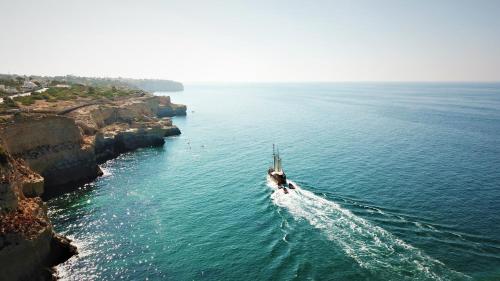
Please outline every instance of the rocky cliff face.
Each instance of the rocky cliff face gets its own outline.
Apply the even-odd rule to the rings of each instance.
[[[28,196],[39,196],[43,193],[48,194],[57,194],[64,190],[66,186],[74,186],[80,183],[91,181],[101,174],[98,164],[115,157],[122,153],[143,147],[164,145],[164,137],[180,134],[180,130],[174,126],[170,118],[161,118],[167,111],[169,116],[178,114],[185,115],[186,106],[171,103],[170,98],[148,95],[138,97],[105,104],[94,104],[73,110],[63,116],[43,114],[18,114],[4,120],[0,124],[0,139],[6,151],[10,153],[15,159],[23,159],[29,167],[42,176],[23,186],[23,191]]]
[[[22,160],[15,160],[9,155],[5,153],[5,160],[0,162],[0,266],[0,276],[2,280],[52,280],[52,272],[51,267],[63,262],[76,253],[76,248],[70,244],[69,240],[55,234],[49,221],[44,203],[38,198],[27,198],[23,192],[23,187],[27,184],[31,184],[33,180],[41,177],[28,168]]]
[[[178,135],[181,133],[179,129],[173,125],[171,119],[162,117],[160,113],[167,108],[178,106],[184,108],[184,111],[180,110],[175,111],[185,115],[185,106],[172,104],[169,97],[145,96],[118,104],[106,105],[94,105],[74,111],[70,115],[82,129],[85,135],[92,136],[97,163],[100,163],[113,158],[122,153],[142,147],[156,146],[160,146],[164,144],[164,137]]]
[[[181,134],[177,127],[172,126],[170,127],[151,127],[131,128],[124,130],[108,131],[104,134],[99,132],[95,139],[95,150],[97,162],[102,163],[117,156],[122,153],[143,147],[160,146],[165,143],[164,137],[171,135],[171,131],[176,130],[176,134]]]
[[[185,105],[171,104],[171,105],[159,108],[158,115],[160,117],[166,117],[179,116],[186,115],[186,107]]]
[[[49,193],[66,186],[92,180],[101,173],[97,164],[125,152],[141,147],[163,145],[165,136],[178,135],[180,131],[169,118],[159,118],[165,115],[185,115],[186,106],[171,104],[169,97],[156,97],[148,95],[126,100],[81,106],[64,111],[65,116],[50,114],[18,114],[5,117],[0,116],[0,280],[50,280],[53,276],[50,267],[65,261],[77,252],[66,238],[56,235],[48,218],[46,207],[38,196]]]
[[[0,133],[5,149],[15,158],[19,158],[25,160],[29,167],[44,177],[46,187],[60,186],[92,180],[101,173],[99,168],[96,163],[95,155],[92,146],[84,143],[80,130],[76,125],[74,120],[67,117],[51,115],[17,115],[0,129]]]

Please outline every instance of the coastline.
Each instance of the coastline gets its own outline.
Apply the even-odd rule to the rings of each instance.
[[[172,123],[171,116],[186,115],[186,106],[172,103],[169,96],[161,97],[140,91],[128,97],[96,102],[82,101],[57,103],[56,110],[49,111],[44,108],[43,102],[0,116],[0,246],[0,262],[4,265],[0,269],[0,275],[9,280],[37,279],[50,280],[56,276],[52,267],[65,261],[79,252],[69,239],[55,233],[51,223],[47,216],[47,208],[41,198],[47,199],[69,191],[82,184],[90,182],[103,174],[98,165],[123,153],[143,147],[160,146],[164,145],[165,137],[179,135],[181,131]]]
[[[438,87],[430,91],[424,86],[388,88],[386,95],[373,90],[367,99],[362,91],[342,104],[345,88],[333,86],[325,93],[322,84],[314,88],[278,85],[265,95],[258,86],[237,91],[231,86],[222,85],[211,88],[206,86],[189,86],[186,93],[172,94],[172,100],[190,105],[190,118],[173,118],[174,123],[182,129],[182,136],[167,141],[169,147],[145,149],[123,155],[102,165],[105,176],[81,189],[47,201],[50,217],[57,230],[63,232],[78,244],[80,255],[57,267],[62,279],[141,279],[145,268],[152,268],[146,275],[152,280],[190,280],[202,278],[200,271],[217,270],[211,278],[257,280],[294,278],[294,268],[311,265],[310,271],[300,273],[300,278],[361,279],[369,274],[374,280],[400,279],[402,271],[417,275],[422,272],[408,264],[403,265],[397,257],[378,254],[382,247],[398,247],[397,238],[426,255],[419,255],[413,250],[398,248],[405,259],[415,257],[433,266],[429,258],[442,262],[448,268],[475,278],[479,276],[493,276],[498,255],[476,256],[474,250],[488,251],[490,245],[498,246],[495,227],[480,222],[479,217],[468,226],[468,219],[458,216],[445,218],[456,223],[455,227],[447,228],[442,218],[431,218],[427,210],[436,208],[436,214],[449,214],[446,206],[452,206],[457,214],[474,208],[486,214],[487,208],[473,202],[462,208],[441,195],[434,202],[429,195],[438,192],[449,195],[463,190],[458,182],[439,173],[426,177],[434,168],[424,159],[437,159],[444,168],[451,157],[465,156],[474,162],[452,166],[451,171],[477,167],[491,175],[498,163],[495,153],[489,156],[478,155],[471,151],[446,150],[446,146],[461,143],[472,149],[477,145],[471,137],[486,133],[486,147],[492,149],[499,132],[487,122],[481,111],[462,110],[457,120],[453,108],[443,117],[433,115],[433,102],[447,96]],[[276,135],[283,150],[285,165],[291,180],[314,195],[291,202],[275,200],[293,197],[273,197],[273,190],[266,185],[265,174]],[[408,96],[425,102],[422,107],[409,111],[413,121],[422,121],[423,115],[434,124],[408,123],[400,118],[408,117],[405,112],[392,113],[382,123],[372,108],[385,112],[393,107],[391,102],[402,103],[401,109],[416,103],[407,101]],[[297,113],[275,121],[280,130],[270,134],[262,134],[275,110],[284,106]],[[380,165],[380,155],[391,155],[393,146],[404,148],[406,144],[413,149],[383,160],[387,165],[377,172],[364,169]],[[360,245],[365,245],[374,255],[362,257],[370,268],[362,268],[344,251],[350,246],[358,257],[365,251]],[[493,183],[484,176],[462,170],[464,175],[477,177],[476,191],[481,185],[490,190],[489,196],[495,196]],[[476,94],[482,98],[489,97],[488,84],[480,87],[473,85],[460,97]],[[478,128],[462,140],[449,116],[470,128]],[[379,133],[387,129],[403,133],[383,144]],[[428,269],[444,280],[461,280],[437,267]],[[378,233],[386,238],[376,245],[362,237],[363,233]],[[324,228],[316,228],[308,218],[322,216],[315,210],[329,212],[319,221]],[[279,275],[273,270],[254,272],[264,259],[268,268],[281,268]],[[339,209],[324,209],[323,199],[339,205]],[[276,247],[283,250],[284,259],[274,259]],[[446,140],[436,147],[426,146],[444,136]],[[415,193],[414,186],[427,189],[431,194]],[[244,262],[233,268],[231,262],[245,256]],[[304,121],[303,112],[308,112],[307,121],[311,126],[300,126]],[[345,224],[329,226],[339,216]],[[416,176],[408,179],[403,171],[414,171]],[[478,236],[493,243],[477,244]],[[352,118],[352,112],[364,112],[359,118]],[[391,223],[396,214],[402,220],[396,224]],[[408,164],[402,172],[396,168],[402,163]],[[317,199],[322,201],[318,208],[311,206]],[[358,222],[360,228],[351,229],[350,224]],[[359,98],[368,104],[352,104]],[[323,122],[330,118],[338,118],[339,122]],[[323,140],[336,139],[335,146]],[[349,88],[352,93],[365,86]],[[338,270],[332,271],[331,264],[338,264]],[[386,101],[381,106],[375,96]],[[487,115],[496,119],[498,111]],[[467,267],[459,264],[472,259]],[[406,207],[395,210],[402,201]],[[463,248],[452,245],[462,241]],[[277,94],[276,98],[269,100],[270,94]],[[461,232],[463,239],[452,234]],[[483,264],[482,271],[474,268]],[[405,162],[408,157],[417,161]],[[359,131],[367,138],[359,138]],[[370,144],[379,144],[374,150]],[[354,216],[345,216],[346,210]],[[308,95],[316,96],[313,102]],[[360,177],[353,180],[353,173]],[[422,145],[429,149],[419,150]],[[378,267],[383,262],[387,267]]]

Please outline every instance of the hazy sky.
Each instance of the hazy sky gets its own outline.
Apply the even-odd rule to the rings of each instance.
[[[402,0],[398,1],[312,1],[260,1],[256,0],[242,1],[188,1],[66,0],[57,1],[47,0],[0,0],[0,73],[57,75],[61,74],[145,78],[163,78],[184,81],[444,81],[500,81],[500,1],[439,1]]]

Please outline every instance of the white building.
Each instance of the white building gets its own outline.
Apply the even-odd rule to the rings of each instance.
[[[16,88],[12,87],[5,87],[5,89],[3,91],[8,94],[17,94],[18,92],[18,90]]]
[[[66,84],[58,84],[53,87],[60,88],[71,88],[71,86]]]
[[[34,83],[30,81],[25,81],[21,87],[21,90],[24,91],[30,91],[36,89],[38,86]]]

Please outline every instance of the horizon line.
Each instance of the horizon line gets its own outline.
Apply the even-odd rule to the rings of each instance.
[[[190,84],[218,84],[222,83],[225,84],[243,84],[247,83],[274,84],[282,84],[289,83],[287,84],[300,83],[360,83],[500,83],[500,80],[309,80],[279,81],[209,81],[211,80],[203,81],[184,81],[174,80],[180,82]],[[171,80],[173,79],[159,79],[162,80]],[[149,78],[138,78],[141,79],[151,79]],[[156,78],[150,78],[153,79],[158,79]]]
[[[112,75],[108,76],[96,76],[76,74],[25,74],[0,72],[0,75],[34,76],[49,77],[66,76],[70,76],[103,79],[124,79],[167,80],[184,83],[191,84],[244,84],[258,83],[259,84],[283,84],[287,83],[291,84],[296,83],[366,83],[500,83],[500,80],[259,80],[234,80],[230,81],[216,80],[199,80],[197,81],[193,80],[189,81],[189,80],[184,81],[173,78],[159,78],[151,77],[145,78],[143,77],[139,78],[128,76],[116,76]]]

